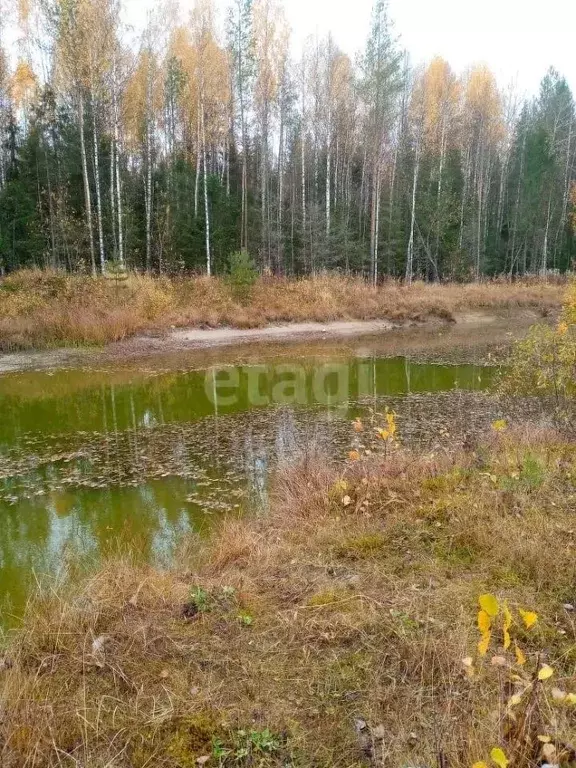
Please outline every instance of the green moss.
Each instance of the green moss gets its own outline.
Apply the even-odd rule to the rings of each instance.
[[[131,763],[136,768],[144,768],[144,766],[156,764],[161,755],[169,758],[171,764],[180,768],[196,768],[198,758],[212,753],[212,742],[219,736],[221,729],[219,718],[213,712],[205,711],[197,714],[176,718],[163,724],[159,730],[150,729],[141,731],[134,740],[135,744],[131,754]]]
[[[478,554],[471,545],[457,542],[453,540],[437,542],[434,547],[434,554],[437,559],[448,564],[458,566],[472,566],[477,562]]]
[[[454,492],[462,483],[468,473],[465,471],[460,469],[456,469],[448,473],[425,479],[422,483],[422,490],[441,493]]]
[[[351,538],[345,541],[337,547],[336,553],[338,557],[349,559],[360,559],[372,557],[377,557],[387,550],[388,542],[382,533],[373,533]]]
[[[316,607],[327,606],[341,601],[348,593],[328,590],[327,591],[321,592],[313,596],[306,602],[309,607]]]

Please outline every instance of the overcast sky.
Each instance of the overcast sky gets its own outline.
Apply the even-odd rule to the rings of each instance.
[[[567,77],[572,89],[576,92],[576,0],[448,0],[389,0],[390,14],[403,47],[409,51],[413,63],[417,64],[439,54],[448,60],[456,71],[461,71],[474,62],[485,62],[491,67],[503,88],[515,81],[521,92],[536,93],[539,83],[549,66],[553,66]],[[284,0],[285,13],[292,28],[294,54],[298,54],[306,37],[317,32],[321,34],[331,30],[338,45],[351,55],[363,47],[369,25],[372,0]],[[129,16],[136,24],[146,16],[141,10],[145,1],[153,4],[153,0],[126,0],[130,7]],[[190,7],[193,0],[182,0],[182,5]],[[221,8],[226,7],[226,0],[216,0]]]

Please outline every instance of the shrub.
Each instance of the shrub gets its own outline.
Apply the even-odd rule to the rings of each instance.
[[[235,298],[242,302],[247,301],[250,297],[252,289],[258,278],[258,272],[255,263],[249,253],[245,249],[231,254],[228,280]]]
[[[568,291],[559,323],[554,327],[540,324],[533,327],[526,340],[517,345],[512,356],[510,369],[503,381],[503,392],[511,394],[536,395],[554,400],[557,415],[570,424],[575,425],[576,393],[576,284],[572,284]]]

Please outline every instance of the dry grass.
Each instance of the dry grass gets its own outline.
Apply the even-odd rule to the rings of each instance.
[[[486,443],[458,456],[416,456],[404,451],[347,465],[344,474],[312,459],[279,475],[266,521],[225,521],[210,546],[195,545],[187,556],[188,569],[167,574],[125,563],[110,563],[91,579],[33,599],[22,630],[10,640],[0,681],[0,762],[1,766],[186,767],[209,755],[208,765],[336,767],[423,765],[468,768],[496,745],[505,746],[501,669],[486,663],[482,675],[468,680],[461,663],[476,647],[475,613],[478,594],[489,591],[540,614],[538,626],[529,633],[515,624],[514,631],[534,668],[543,659],[555,667],[554,684],[574,691],[576,626],[563,604],[573,601],[576,570],[574,521],[576,469],[575,447],[553,432],[492,435]],[[576,710],[554,707],[545,691],[535,728],[568,741],[576,736]],[[182,612],[194,593],[202,610],[189,619]],[[343,504],[343,478],[351,503]]]
[[[417,283],[408,288],[392,281],[374,289],[361,280],[332,275],[300,280],[261,279],[254,286],[249,300],[243,304],[235,300],[231,287],[225,280],[216,278],[155,278],[142,275],[131,275],[124,281],[102,278],[95,279],[52,272],[20,271],[0,281],[0,350],[39,348],[67,345],[101,344],[122,339],[146,330],[162,330],[173,326],[229,326],[241,328],[260,327],[275,323],[310,321],[389,319],[395,321],[423,321],[430,318],[451,319],[456,312],[484,309],[530,308],[547,314],[560,308],[565,285],[558,281],[544,283],[536,280],[516,283],[494,282],[475,284],[430,285]]]

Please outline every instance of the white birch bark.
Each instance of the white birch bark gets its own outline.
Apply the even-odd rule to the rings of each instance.
[[[86,216],[87,226],[89,237],[92,276],[96,276],[96,263],[94,237],[92,219],[92,206],[88,172],[84,119],[84,101],[83,96],[80,96],[79,105],[79,120],[82,169],[84,188]]]
[[[411,220],[410,233],[407,254],[406,271],[405,280],[408,285],[412,284],[413,274],[414,248],[415,216],[416,200],[420,163],[420,148],[419,141],[416,150],[412,190],[411,213]]]
[[[204,92],[202,86],[201,101],[201,117],[202,147],[203,175],[205,222],[206,261],[207,269],[207,275],[210,276],[212,271],[210,243],[210,225],[209,210],[208,193],[207,170],[206,144],[204,106]]]
[[[92,110],[93,142],[95,183],[97,207],[97,218],[99,242],[100,267],[103,275],[106,270],[106,265],[105,250],[103,230],[103,218],[100,179],[99,154],[96,117],[96,101],[92,90],[91,100]]]

